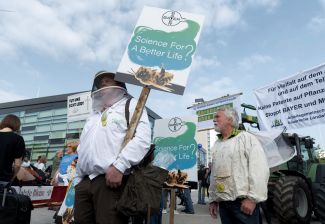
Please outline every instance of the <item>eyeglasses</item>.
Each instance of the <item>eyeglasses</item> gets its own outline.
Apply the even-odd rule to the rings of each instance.
[[[67,146],[64,148],[71,148],[71,146]]]

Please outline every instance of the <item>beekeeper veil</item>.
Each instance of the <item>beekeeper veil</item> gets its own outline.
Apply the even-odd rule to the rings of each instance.
[[[98,72],[95,76],[91,94],[92,100],[92,108],[97,111],[102,111],[106,108],[111,106],[115,103],[122,99],[123,97],[127,95],[127,90],[125,84],[125,83],[116,81],[114,80],[115,74],[115,73],[108,71],[105,70]]]

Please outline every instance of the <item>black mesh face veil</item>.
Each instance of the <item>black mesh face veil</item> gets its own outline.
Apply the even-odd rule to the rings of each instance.
[[[104,76],[108,76],[114,79],[115,75],[115,73],[109,71],[103,70],[99,72],[95,75],[95,76],[93,84],[91,94],[92,92],[92,94],[100,89],[101,89],[101,81]],[[125,83],[120,82],[116,81],[118,85],[116,86],[119,86],[125,89],[126,93],[127,91],[127,89]]]

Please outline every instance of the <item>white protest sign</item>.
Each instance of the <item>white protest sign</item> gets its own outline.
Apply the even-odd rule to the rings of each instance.
[[[183,96],[190,69],[204,21],[204,16],[200,15],[163,9],[144,6],[130,41],[125,52],[116,74],[115,80],[141,86],[147,86],[150,88],[169,92]]]
[[[67,101],[67,121],[70,122],[84,120],[86,120],[93,111],[92,107],[91,92],[84,92],[86,93],[82,93],[74,95],[68,96]]]
[[[36,186],[26,186],[20,187],[16,186],[12,186],[16,191],[19,194],[29,196],[32,201],[39,200],[46,200],[51,198],[53,191],[53,186],[40,186],[42,187]]]
[[[214,127],[213,118],[214,120],[214,115],[219,107],[225,106],[229,106],[234,108],[237,110],[239,118],[239,123],[241,123],[241,109],[240,98],[241,92],[240,94],[236,94],[231,96],[225,97],[211,101],[191,107],[191,114],[194,115],[198,115],[198,130],[213,129]]]
[[[155,156],[162,151],[167,151],[172,152],[175,158],[177,160],[168,167],[168,171],[177,171],[177,165],[182,172],[186,172],[188,174],[187,181],[197,182],[197,143],[196,139],[197,133],[197,115],[193,116],[189,116],[155,120],[153,144],[156,144]]]
[[[280,80],[254,90],[254,93],[260,130],[272,130],[276,128],[281,128],[282,130],[285,126],[288,130],[324,123],[325,123],[325,64],[320,65],[315,67]]]

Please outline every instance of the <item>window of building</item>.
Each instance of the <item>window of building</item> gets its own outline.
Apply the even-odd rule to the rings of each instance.
[[[23,134],[25,135],[20,135],[23,137],[24,141],[29,141],[34,139],[34,135],[32,134]]]
[[[61,115],[67,115],[67,108],[61,108],[57,109],[54,109],[54,116]]]
[[[38,120],[37,125],[50,124],[51,124],[51,120],[46,120],[48,121],[39,121]]]
[[[66,117],[65,119],[55,119],[51,122],[54,123],[58,123],[67,122],[67,121]]]
[[[54,116],[53,119],[67,119],[67,115],[60,115],[58,116]]]
[[[45,153],[46,155],[47,150],[48,149],[43,147],[39,148],[34,146],[33,151],[34,152],[42,152],[44,156]]]
[[[46,110],[48,111],[43,111],[39,112],[39,118],[50,117],[52,116],[53,112],[53,110]]]
[[[42,136],[49,136],[50,134],[50,132],[42,132],[38,133],[35,133],[34,135],[35,137]]]
[[[79,132],[79,121],[75,121],[77,122],[69,122],[68,124],[68,128],[71,129],[77,129]],[[80,123],[80,127],[83,128],[85,124],[85,120],[82,120]]]
[[[51,158],[52,159],[56,154],[56,152],[49,152],[47,156],[47,158]]]
[[[29,117],[25,117],[24,123],[29,123],[36,122],[37,118],[37,116],[31,116]]]
[[[39,112],[34,112],[30,113],[25,113],[24,117],[25,116],[26,117],[33,116],[37,116]]]
[[[33,147],[35,151],[35,148],[44,148],[45,151],[48,146],[48,140],[36,140],[38,141],[34,141],[34,143]]]
[[[52,124],[52,131],[65,130],[66,130],[67,124],[68,123],[58,123],[56,124]]]
[[[43,125],[37,126],[37,127],[36,131],[39,132],[49,132],[51,129],[51,125],[49,124],[45,125]]]
[[[35,126],[36,126],[36,122],[34,123],[25,123],[20,126],[22,127]]]
[[[45,117],[43,118],[38,118],[38,122],[43,121],[51,121],[52,119],[52,117]]]
[[[54,143],[53,145],[52,143],[48,149],[49,152],[55,152],[60,149],[63,150],[64,150],[63,145],[64,147],[64,144],[60,144],[63,146],[57,147],[58,146],[53,147]]]
[[[22,127],[21,130],[22,131],[33,131],[34,132],[36,128],[36,126],[30,126],[26,127]]]
[[[66,136],[66,131],[54,131],[56,132],[51,132],[50,137],[50,139],[63,138],[67,137]]]

